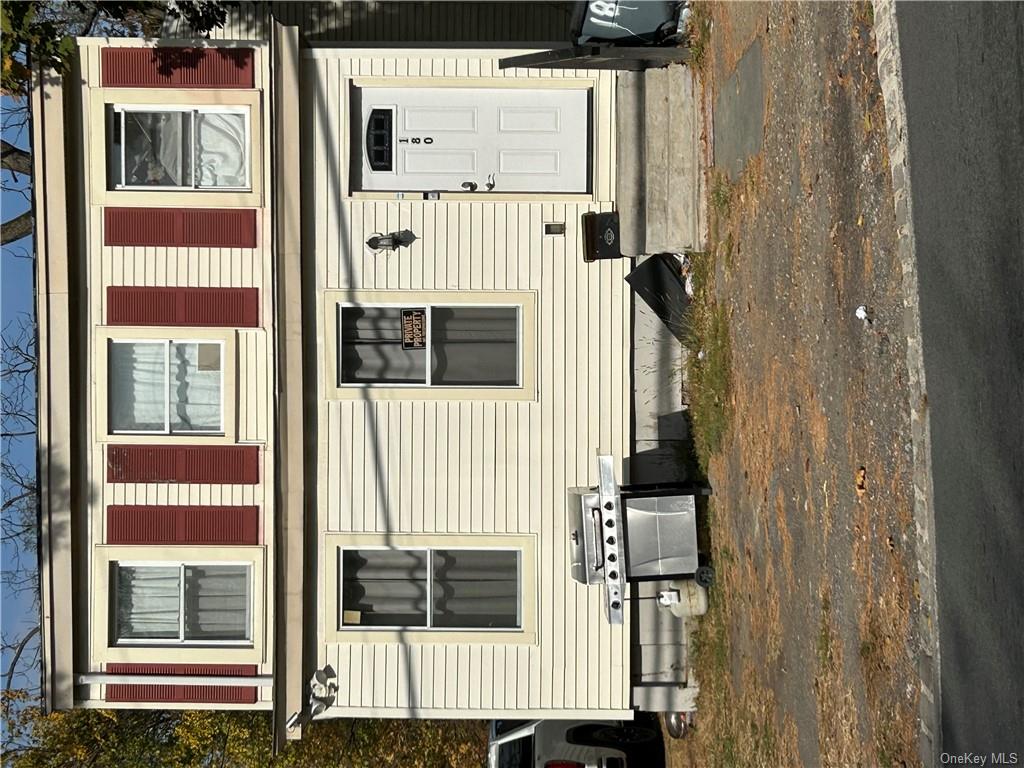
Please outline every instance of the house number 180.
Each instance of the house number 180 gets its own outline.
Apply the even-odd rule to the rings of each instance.
[[[400,138],[398,143],[405,143],[418,144],[422,143],[428,145],[433,143],[434,139],[431,137],[419,138],[418,136],[413,138]]]
[[[589,11],[595,16],[606,17],[618,17],[619,11],[617,3],[606,0],[593,0],[589,5]]]

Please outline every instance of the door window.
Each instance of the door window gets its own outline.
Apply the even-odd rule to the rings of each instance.
[[[498,768],[534,768],[534,735],[530,734],[521,738],[499,744],[498,751]]]

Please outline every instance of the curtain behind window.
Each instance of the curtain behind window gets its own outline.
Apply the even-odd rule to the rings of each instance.
[[[424,349],[407,350],[402,348],[401,308],[372,307],[342,307],[340,317],[341,328],[340,377],[342,383],[378,383],[423,384],[426,380],[426,354]]]
[[[519,628],[519,553],[515,551],[481,550],[434,550],[430,574],[427,568],[427,552],[420,550],[342,550],[342,594],[343,624],[365,626],[427,627],[427,577],[433,577],[431,626],[442,628]]]
[[[219,566],[185,566],[185,640],[249,640],[249,568],[243,565]]]
[[[178,639],[179,633],[180,571],[179,567],[113,566],[115,570],[116,588],[116,635],[118,639]]]
[[[344,612],[351,612],[345,624],[373,626],[425,627],[427,623],[427,552],[420,550],[342,550],[342,607]]]
[[[196,146],[197,187],[246,187],[248,183],[245,150],[247,143],[244,114],[236,113],[201,113],[196,116]]]
[[[518,553],[514,551],[474,550],[434,550],[433,555],[433,626],[452,628],[515,628],[519,627],[518,572]]]
[[[123,112],[125,165],[122,183],[132,186],[192,186],[191,112],[137,112]]]
[[[109,346],[109,430],[114,431],[164,431],[167,403],[165,345],[161,343],[137,343],[111,342]]]
[[[216,344],[172,343],[170,351],[170,426],[172,432],[181,431],[216,432],[221,430],[221,373],[220,346]]]
[[[452,306],[431,308],[432,383],[436,385],[461,386],[515,386],[518,382],[518,313],[516,307],[479,307]]]

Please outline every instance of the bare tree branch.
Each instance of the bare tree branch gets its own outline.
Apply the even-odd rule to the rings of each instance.
[[[31,210],[24,212],[13,219],[3,224],[0,234],[0,245],[4,245],[11,242],[18,240],[31,234],[33,226],[33,218]]]
[[[20,642],[8,669],[5,680],[5,690],[11,689],[13,679],[17,664],[29,641],[36,634],[40,631],[40,627],[36,626],[29,630]]]
[[[2,507],[4,511],[14,506],[23,499],[30,498],[35,495],[35,490],[31,489],[4,500]]]
[[[35,555],[38,536],[38,488],[34,467],[24,466],[17,458],[20,445],[32,440],[36,426],[35,399],[37,361],[36,328],[30,314],[20,314],[3,327],[0,369],[3,385],[0,389],[0,422],[3,438],[0,450],[0,537],[5,561],[0,580],[5,596],[29,595],[33,605],[39,605],[38,573]],[[5,651],[15,648],[4,643]]]
[[[27,151],[15,146],[4,140],[0,140],[0,163],[3,169],[16,173],[27,175],[31,175],[32,171],[32,163],[30,154]]]

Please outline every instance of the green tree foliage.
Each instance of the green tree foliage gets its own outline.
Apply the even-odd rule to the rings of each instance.
[[[178,711],[139,709],[115,710],[82,709],[45,715],[19,691],[3,694],[4,743],[3,768],[65,768],[91,766],[103,768],[471,768],[484,765],[486,758],[486,725],[480,721],[381,720],[325,719],[306,726],[301,741],[289,743],[280,756],[271,755],[271,715],[264,711]]]
[[[23,0],[16,2],[7,1],[0,4],[0,47],[2,51],[2,91],[6,94],[15,95],[24,93],[30,66],[37,64],[65,71],[74,48],[73,36],[98,33],[110,36],[157,36],[164,15],[183,18],[196,33],[202,35],[224,24],[229,9],[238,4],[236,0],[181,0],[171,3],[148,0]]]

